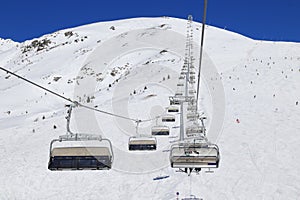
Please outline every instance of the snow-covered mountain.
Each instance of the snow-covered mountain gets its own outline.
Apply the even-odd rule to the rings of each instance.
[[[158,138],[158,151],[144,154],[127,152],[128,137],[135,134],[135,128],[132,122],[79,108],[75,110],[71,125],[73,130],[81,132],[98,133],[111,140],[114,148],[115,158],[112,169],[107,171],[84,171],[54,172],[47,169],[50,141],[66,132],[66,114],[65,101],[3,72],[0,73],[0,199],[176,199],[176,192],[180,193],[179,198],[188,197],[191,193],[206,200],[213,199],[296,199],[300,197],[300,144],[300,44],[296,43],[256,41],[235,33],[207,25],[204,46],[203,77],[201,87],[200,108],[207,117],[208,138],[219,145],[221,156],[220,167],[213,173],[187,174],[175,172],[169,165],[167,151],[172,141],[179,139],[178,116],[176,123],[167,123],[171,128],[171,137]],[[150,119],[163,111],[169,104],[168,97],[174,94],[185,55],[186,20],[164,17],[159,18],[140,18],[98,23],[63,30],[21,43],[0,39],[0,66],[10,70],[39,84],[67,97],[103,110],[134,118]],[[198,45],[201,25],[194,22],[194,53],[197,63],[199,52]],[[140,133],[150,134],[150,130],[155,121],[141,124]],[[153,177],[169,175],[169,178],[154,181]]]

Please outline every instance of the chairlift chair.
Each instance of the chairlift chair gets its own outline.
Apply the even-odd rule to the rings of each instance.
[[[145,136],[133,136],[129,138],[128,147],[130,152],[131,151],[143,151],[156,150],[157,144],[156,138],[155,137]]]
[[[195,94],[197,92],[193,89],[190,89],[189,92],[189,94]]]
[[[183,95],[183,91],[176,91],[175,94],[175,96],[182,96]]]
[[[157,144],[156,138],[151,136],[145,135],[140,135],[138,129],[139,123],[142,121],[136,121],[137,125],[136,126],[136,136],[131,136],[129,139],[128,143],[128,147],[129,151],[143,151],[156,150]]]
[[[179,83],[178,82],[177,86],[181,87],[185,85],[183,83]]]
[[[168,126],[156,125],[157,126],[153,126],[151,130],[152,135],[159,136],[168,135],[170,134],[170,130]]]
[[[176,106],[169,106],[167,109],[168,112],[179,112],[179,108]]]
[[[112,144],[108,139],[104,139],[99,135],[77,134],[71,135],[63,135],[58,138],[51,141],[50,148],[48,167],[48,169],[53,171],[56,170],[96,170],[111,169],[113,161],[113,157]],[[60,142],[62,143],[67,142],[77,142],[80,141],[85,141],[87,144],[87,141],[96,141],[100,143],[98,145],[88,146],[85,145],[81,146],[75,146],[53,147],[53,143]],[[107,142],[105,147],[104,142]]]
[[[199,125],[194,125],[190,126],[186,128],[186,132],[187,134],[192,133],[204,133],[204,130],[205,128]]]
[[[60,137],[51,141],[50,146],[48,168],[50,170],[81,170],[88,169],[92,170],[109,169],[112,167],[113,159],[113,149],[110,140],[102,138],[100,135],[86,134],[73,133],[70,129],[70,121],[72,109],[75,105],[69,106],[67,121],[67,135],[58,136]],[[54,143],[64,144],[68,144],[67,146],[54,147]],[[91,146],[87,144],[93,141],[94,142]],[[70,145],[68,143],[76,144],[78,145]],[[78,144],[84,142],[84,144]]]
[[[181,103],[180,98],[172,96],[169,97],[170,105],[180,105],[180,101]]]
[[[194,124],[194,125],[189,126],[186,128],[186,132],[185,132],[188,138],[189,137],[197,137],[201,135],[199,134],[204,134],[205,136],[205,127],[203,127],[199,125]]]
[[[187,110],[190,111],[195,111],[196,109],[196,105],[188,105]]]
[[[180,105],[181,102],[188,102],[192,103],[195,102],[195,97],[191,96],[185,97],[187,96],[179,95],[174,95],[176,96],[171,96],[169,97],[170,105]]]
[[[209,142],[191,142],[193,143],[185,142],[187,143],[174,144],[171,146],[170,157],[170,164],[172,168],[193,168],[197,169],[206,168],[218,168],[219,166],[220,157],[219,153],[219,149],[217,145],[208,143]]]
[[[187,119],[198,119],[200,117],[199,113],[194,112],[190,112],[188,113],[187,114]]]
[[[162,117],[162,122],[175,122],[175,116],[173,115],[168,114],[163,116]]]

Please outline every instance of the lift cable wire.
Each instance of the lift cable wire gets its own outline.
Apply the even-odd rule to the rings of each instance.
[[[76,106],[78,106],[91,110],[98,112],[116,117],[121,118],[132,121],[140,123],[145,122],[152,121],[156,119],[157,117],[161,117],[160,116],[154,117],[156,118],[142,120],[138,119],[135,119],[112,113],[98,109],[85,105],[66,97],[61,95],[46,88],[25,78],[0,66],[0,69],[6,72],[7,73],[12,75],[24,81],[29,83],[46,91],[50,93],[63,99],[72,103]]]

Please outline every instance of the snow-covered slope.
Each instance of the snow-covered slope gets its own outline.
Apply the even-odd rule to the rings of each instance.
[[[180,199],[193,194],[204,199],[297,199],[300,195],[300,158],[299,136],[300,124],[300,44],[293,43],[256,41],[234,33],[208,26],[206,30],[203,69],[203,82],[201,90],[201,108],[207,117],[208,137],[219,145],[221,153],[220,167],[213,174],[202,172],[198,175],[188,176],[182,173],[177,173],[169,167],[167,150],[172,141],[178,139],[178,122],[168,124],[171,128],[171,137],[158,138],[158,151],[144,154],[127,152],[128,137],[136,132],[132,122],[93,112],[80,108],[75,110],[71,128],[80,132],[88,132],[101,134],[112,141],[115,154],[113,169],[108,171],[88,171],[54,172],[47,169],[50,141],[66,132],[65,123],[66,110],[64,106],[67,102],[0,71],[0,199],[176,199],[176,192],[180,192]],[[99,23],[64,30],[22,43],[16,43],[9,40],[0,40],[0,65],[67,97],[100,109],[135,118],[149,119],[163,112],[168,105],[168,96],[174,94],[185,52],[186,20],[163,17],[165,18],[141,18]],[[198,44],[201,25],[195,24],[194,28],[195,50],[194,55],[198,55]],[[141,124],[140,133],[149,134],[154,121]],[[155,181],[152,179],[161,175],[170,175],[167,179]],[[215,107],[222,105],[223,101],[225,106],[223,110]]]

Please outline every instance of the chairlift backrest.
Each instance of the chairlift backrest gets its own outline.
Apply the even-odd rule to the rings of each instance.
[[[156,138],[150,137],[131,137],[129,138],[128,147],[129,151],[133,151],[138,150],[143,151],[152,150],[156,150],[157,144]]]
[[[153,128],[152,126],[151,133],[153,135],[169,135],[170,131],[169,127],[167,126],[154,126]]]
[[[182,144],[171,145],[170,157],[171,167],[176,168],[218,168],[219,164],[220,157],[219,154],[219,149],[217,145],[204,143],[186,143]]]
[[[175,116],[173,115],[165,115],[163,116],[162,117],[162,121],[165,122],[175,122]]]
[[[109,169],[112,167],[113,159],[113,154],[111,142],[107,139],[103,139],[99,136],[95,135],[94,137],[91,135],[83,136],[86,134],[80,134],[79,137],[76,133],[77,136],[70,137],[69,135],[60,136],[59,139],[52,140],[50,147],[49,159],[48,168],[50,170],[75,170],[90,169],[88,170],[95,169]],[[86,144],[82,146],[75,146],[71,145],[59,147],[53,147],[53,143],[59,142],[63,144],[67,142],[67,143],[72,142],[79,142],[81,141],[99,141],[98,145],[93,144],[92,147]],[[103,145],[105,141],[106,145]]]

